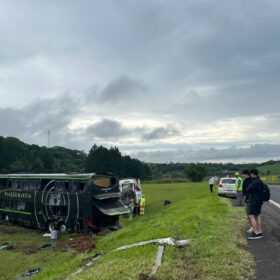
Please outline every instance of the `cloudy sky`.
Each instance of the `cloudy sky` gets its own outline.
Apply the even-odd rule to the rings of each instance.
[[[276,0],[237,0],[233,1],[199,0],[164,1],[154,0],[89,1],[51,0],[47,1],[27,0],[0,0],[0,135],[17,137],[26,142],[41,145],[48,145],[47,130],[51,130],[51,144],[88,151],[94,143],[108,146],[117,145],[123,153],[151,162],[229,161],[244,162],[280,159],[280,2]]]

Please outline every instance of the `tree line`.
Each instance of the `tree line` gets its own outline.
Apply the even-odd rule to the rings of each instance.
[[[88,154],[82,151],[69,149],[62,147],[54,147],[48,148],[44,146],[32,145],[27,144],[14,137],[9,137],[5,138],[0,136],[0,173],[70,173],[74,172],[78,173],[87,172],[111,172],[116,174],[120,177],[136,177],[145,180],[163,182],[169,182],[184,181],[188,179],[192,181],[200,181],[208,176],[220,176],[233,175],[235,171],[240,171],[244,169],[249,169],[259,167],[263,165],[279,163],[275,161],[270,161],[260,164],[253,163],[247,164],[219,163],[174,163],[172,162],[160,164],[156,163],[145,163],[127,156],[123,156],[117,147],[108,148],[101,146],[93,145]]]
[[[14,137],[9,137],[5,138],[0,136],[0,173],[65,173],[102,172],[111,172],[116,174],[121,177],[136,177],[142,179],[149,179],[151,176],[151,171],[148,165],[136,159],[133,159],[128,156],[122,156],[117,147],[113,147],[109,149],[102,146],[98,146],[94,145],[91,149],[88,154],[82,151],[69,149],[62,147],[54,147],[48,148],[44,146],[32,145],[27,144]]]

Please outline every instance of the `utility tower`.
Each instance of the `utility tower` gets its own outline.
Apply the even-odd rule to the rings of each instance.
[[[48,133],[48,148],[50,148],[50,142],[51,138],[50,140],[51,133],[49,128]]]

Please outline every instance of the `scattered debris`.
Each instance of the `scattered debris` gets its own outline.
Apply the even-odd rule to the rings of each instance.
[[[157,256],[150,275],[146,276],[145,274],[141,274],[139,275],[139,279],[143,280],[147,279],[152,280],[158,280],[152,275],[157,272],[158,268],[161,264],[162,256],[163,256],[164,246],[167,245],[176,246],[177,248],[181,248],[185,247],[189,244],[189,240],[179,240],[177,241],[170,237],[166,238],[150,240],[132,244],[120,247],[112,251],[120,251],[135,247],[143,246],[149,244],[158,244],[159,246]],[[75,272],[68,277],[67,279],[69,279],[69,277],[75,276],[81,273],[88,267],[92,266],[96,260],[100,258],[103,255],[98,253],[89,259],[85,260],[89,260],[85,265]],[[92,243],[92,238],[91,241]]]
[[[37,269],[32,269],[25,272],[22,276],[25,277],[29,277],[34,275],[40,272],[41,272],[41,268],[35,268]]]
[[[115,251],[119,251],[124,250],[135,247],[143,246],[149,244],[155,244],[155,243],[159,244],[156,259],[153,265],[151,274],[146,278],[141,278],[144,279],[152,279],[151,277],[156,273],[161,264],[163,254],[164,250],[164,246],[167,245],[176,246],[177,248],[181,248],[185,247],[189,244],[189,240],[180,240],[176,241],[172,238],[170,237],[168,238],[158,239],[141,242],[128,245],[120,247],[114,250]]]
[[[62,251],[65,252],[69,250],[69,246],[68,245],[64,245],[64,247]]]
[[[171,204],[173,203],[169,200],[165,200],[164,202],[164,206]]]
[[[158,250],[155,262],[153,265],[151,275],[154,275],[157,271],[160,265],[161,265],[163,253],[164,251],[164,245],[159,245],[158,248]]]
[[[102,255],[103,254],[98,253],[93,256],[89,258],[85,259],[87,261],[83,267],[82,267],[78,270],[72,274],[71,273],[71,277],[74,276],[75,276],[82,273],[85,269],[93,265],[95,261],[99,259]],[[66,278],[69,279],[69,278],[70,277]]]
[[[93,242],[93,241],[92,237],[87,235],[88,236],[83,236],[83,237],[78,239],[70,240],[67,243],[67,245],[72,248],[79,252],[90,252],[95,246]]]
[[[13,247],[9,244],[11,243],[0,243],[0,250],[7,249],[5,250],[13,249]]]
[[[169,237],[170,238],[157,239],[146,241],[141,242],[128,245],[123,246],[116,249],[113,251],[117,251],[129,249],[135,247],[143,246],[149,244],[156,244],[156,243],[160,245],[169,245],[179,247],[181,248],[186,246],[189,245],[189,240],[183,240],[175,241],[173,238]]]
[[[159,279],[154,276],[149,275],[142,273],[140,274],[138,279],[141,280],[157,280]]]
[[[59,239],[60,235],[60,231],[56,230],[52,230],[51,232],[51,236],[49,237],[53,240],[55,240]]]
[[[56,247],[56,244],[52,243],[48,243],[43,245],[39,248],[43,249],[47,249],[54,248]]]

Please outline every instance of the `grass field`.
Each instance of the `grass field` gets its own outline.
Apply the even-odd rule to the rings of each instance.
[[[280,175],[280,163],[275,163],[275,164],[260,166],[262,167],[258,167],[258,170],[262,172],[264,175],[267,174],[268,171],[270,171],[270,175]]]
[[[145,217],[137,217],[130,222],[125,218],[121,219],[125,227],[117,232],[111,233],[105,236],[93,237],[97,248],[89,253],[78,253],[72,249],[64,252],[61,244],[56,248],[29,254],[30,248],[40,246],[48,241],[43,237],[41,232],[27,230],[16,227],[8,227],[1,225],[0,242],[10,241],[15,248],[14,250],[0,250],[0,263],[1,279],[13,279],[26,269],[40,266],[44,270],[32,279],[65,279],[80,267],[88,257],[98,252],[104,254],[93,266],[87,269],[78,277],[73,277],[69,279],[96,279],[100,280],[115,279],[119,280],[138,279],[140,274],[149,274],[155,258],[157,250],[157,245],[149,245],[139,248],[135,248],[120,252],[112,252],[113,249],[123,245],[156,238],[171,237],[178,239],[190,239],[191,243],[189,247],[182,249],[167,246],[164,252],[163,263],[156,275],[156,279],[197,279],[205,280],[212,279],[231,280],[248,279],[254,274],[254,265],[252,257],[247,250],[247,242],[244,236],[246,221],[243,209],[233,208],[228,200],[209,193],[207,184],[182,184],[154,185],[144,185],[147,203]],[[80,240],[78,236],[66,235],[62,238],[66,241],[70,238]],[[165,199],[172,200],[172,205],[162,206]]]

